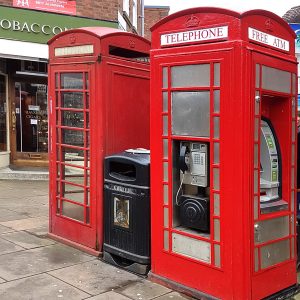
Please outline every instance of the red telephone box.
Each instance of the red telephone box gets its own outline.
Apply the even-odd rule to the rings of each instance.
[[[199,298],[206,294],[215,299],[261,299],[275,294],[289,295],[295,293],[296,283],[295,182],[297,67],[294,51],[294,34],[287,24],[275,14],[260,10],[249,11],[242,14],[218,8],[195,8],[178,12],[165,18],[152,27],[151,74],[151,202],[152,214],[151,221],[152,239],[151,258],[152,268],[151,279],[181,289]]]
[[[103,248],[103,160],[104,156],[130,148],[137,147],[149,148],[149,57],[150,43],[145,39],[134,34],[110,28],[81,28],[67,31],[57,35],[49,41],[50,53],[49,76],[49,94],[50,166],[50,236],[67,242],[96,254]]]

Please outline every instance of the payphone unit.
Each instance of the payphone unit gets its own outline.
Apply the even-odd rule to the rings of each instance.
[[[205,232],[209,232],[209,196],[207,195],[208,179],[208,144],[189,141],[180,141],[179,164],[179,169],[176,170],[180,173],[180,184],[177,192],[175,201],[177,206],[179,207],[179,221],[181,226]],[[179,196],[180,191],[181,191],[181,195]]]

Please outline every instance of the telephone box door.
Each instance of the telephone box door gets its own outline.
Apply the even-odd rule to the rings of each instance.
[[[266,295],[274,293],[274,291],[283,289],[293,285],[296,280],[295,256],[296,238],[295,222],[296,218],[295,211],[295,200],[296,190],[295,182],[296,162],[295,158],[296,140],[296,65],[283,60],[279,60],[263,54],[253,53],[253,69],[255,74],[254,87],[254,135],[254,162],[253,167],[254,175],[253,192],[254,210],[253,239],[253,269],[252,294],[253,299],[259,299]]]
[[[50,95],[50,109],[51,149],[51,165],[50,170],[55,173],[50,184],[51,203],[50,232],[56,235],[94,249],[96,249],[96,202],[95,191],[96,183],[90,181],[91,175],[94,171],[91,166],[91,161],[93,153],[91,153],[91,137],[92,131],[90,127],[91,112],[94,105],[89,101],[93,95],[93,78],[95,78],[94,65],[77,64],[79,65],[52,66],[50,74],[53,74],[50,80],[51,90],[54,93]],[[94,189],[90,188],[93,184]]]
[[[152,68],[154,81],[154,85],[161,88],[153,89],[153,98],[161,99],[160,104],[152,107],[152,115],[161,116],[161,120],[156,119],[151,125],[152,133],[151,155],[152,170],[159,170],[159,163],[163,160],[163,167],[159,176],[152,176],[152,204],[152,234],[158,238],[152,241],[152,258],[161,263],[152,265],[153,272],[166,278],[170,278],[170,273],[173,280],[184,284],[198,286],[200,290],[209,293],[210,285],[217,282],[214,286],[215,294],[225,294],[232,295],[231,284],[231,263],[224,253],[232,251],[230,242],[231,230],[229,226],[222,226],[223,222],[230,223],[231,214],[223,202],[223,191],[220,187],[223,183],[222,164],[220,158],[222,146],[222,112],[226,109],[226,105],[223,101],[228,98],[228,90],[222,87],[229,86],[230,75],[225,76],[225,70],[230,70],[230,51],[219,51],[217,55],[212,53],[190,54],[186,56],[171,56],[161,59],[156,59]],[[170,269],[171,265],[176,265],[177,270],[176,274]],[[183,175],[182,161],[186,166],[186,170]],[[202,205],[201,212],[198,205]],[[205,221],[198,222],[199,218]],[[202,212],[206,217],[201,217]],[[205,278],[210,280],[200,280]]]

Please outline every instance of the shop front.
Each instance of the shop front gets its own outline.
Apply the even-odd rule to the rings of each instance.
[[[48,166],[48,88],[47,84],[48,78],[47,64],[48,60],[48,48],[47,41],[55,35],[72,28],[96,26],[117,28],[117,22],[105,21],[37,11],[1,6],[0,27],[0,168],[11,166]]]

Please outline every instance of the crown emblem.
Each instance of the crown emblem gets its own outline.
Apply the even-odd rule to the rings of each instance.
[[[265,26],[267,31],[271,31],[271,33],[274,29],[273,28],[274,26],[272,21],[270,20],[272,19],[267,19],[265,22]]]
[[[69,38],[71,44],[74,44],[76,42],[76,38],[74,34],[71,34]]]
[[[129,40],[129,47],[131,48],[135,48],[135,42],[133,40]]]
[[[194,27],[198,26],[200,22],[199,18],[195,17],[197,16],[191,15],[187,20],[185,24],[187,28],[188,27]]]

